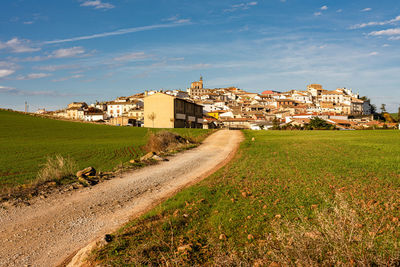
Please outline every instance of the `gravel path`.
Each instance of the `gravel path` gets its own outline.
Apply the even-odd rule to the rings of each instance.
[[[102,236],[116,229],[125,223],[131,218],[138,215],[184,187],[195,182],[216,170],[230,159],[242,139],[241,131],[234,131],[222,130],[211,135],[197,148],[189,150],[169,158],[169,161],[124,174],[119,178],[115,178],[92,187],[82,189],[61,194],[54,194],[45,199],[37,199],[31,206],[13,207],[5,209],[0,209],[0,266],[55,266],[76,251]]]

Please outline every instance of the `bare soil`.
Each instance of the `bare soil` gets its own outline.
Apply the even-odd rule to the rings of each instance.
[[[55,266],[65,262],[66,258],[72,258],[76,252],[116,229],[135,217],[141,214],[185,187],[202,179],[227,163],[234,154],[243,137],[241,131],[233,131],[223,130],[215,133],[210,136],[197,148],[175,155],[165,162],[138,170],[122,174],[120,178],[115,178],[95,186],[62,193],[55,193],[44,199],[37,198],[30,206],[12,207],[0,207],[0,266]]]

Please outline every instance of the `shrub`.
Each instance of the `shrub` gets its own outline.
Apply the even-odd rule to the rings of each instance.
[[[68,177],[73,176],[77,168],[76,164],[70,157],[66,158],[60,155],[56,155],[53,157],[48,157],[46,162],[43,166],[39,171],[35,183],[38,184],[43,183],[49,181],[56,181],[56,182]]]
[[[146,150],[151,152],[161,152],[175,149],[180,147],[188,142],[186,139],[175,133],[174,133],[167,131],[159,131],[161,132],[154,133],[150,133],[146,147]]]
[[[371,226],[365,225],[365,219],[345,201],[343,197],[338,195],[330,208],[326,208],[316,212],[314,219],[310,219],[300,214],[300,220],[296,222],[287,220],[282,222],[276,221],[272,224],[273,230],[268,239],[269,243],[265,248],[269,252],[265,253],[269,255],[276,261],[288,265],[312,266],[321,265],[329,266],[342,265],[373,266],[394,266],[400,263],[400,253],[382,253],[385,249],[378,239],[377,233]]]

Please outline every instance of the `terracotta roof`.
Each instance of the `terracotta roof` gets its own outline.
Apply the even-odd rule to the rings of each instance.
[[[252,121],[255,119],[249,118],[228,118],[221,121],[232,122],[239,121],[237,122],[244,121]]]
[[[346,124],[355,125],[358,123],[346,120],[330,119],[328,120],[332,121],[337,124]]]
[[[263,91],[262,94],[274,94],[275,92],[271,90],[265,90],[267,91]]]

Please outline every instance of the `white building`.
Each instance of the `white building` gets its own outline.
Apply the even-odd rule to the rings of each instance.
[[[96,121],[102,121],[106,119],[107,117],[107,115],[105,113],[101,112],[85,112],[84,115],[84,120],[87,121],[95,122]]]

